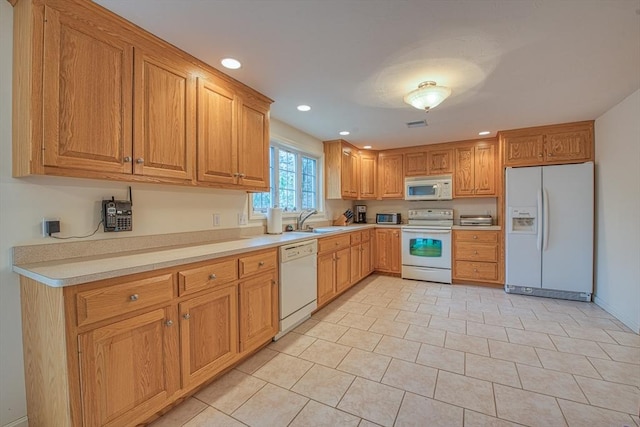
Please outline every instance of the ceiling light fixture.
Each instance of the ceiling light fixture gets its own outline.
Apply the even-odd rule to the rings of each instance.
[[[350,134],[350,132],[348,131],[340,131],[339,134],[343,136],[346,136]]]
[[[366,145],[362,148],[366,149],[370,149],[373,147],[370,145]]]
[[[481,136],[489,135],[492,132],[488,131],[482,131],[477,134]]]
[[[434,81],[426,81],[419,84],[418,89],[409,92],[404,98],[404,102],[418,109],[428,112],[446,99],[451,93],[451,89],[443,86],[437,86]]]
[[[307,105],[301,105],[297,106],[297,108],[299,111],[306,112],[311,110],[311,107]]]
[[[237,69],[241,68],[241,63],[237,60],[233,58],[225,58],[221,60],[221,64],[226,68],[231,69]]]

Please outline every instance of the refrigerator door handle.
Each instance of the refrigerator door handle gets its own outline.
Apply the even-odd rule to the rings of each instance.
[[[549,236],[549,200],[547,191],[543,188],[543,205],[544,209],[543,226],[543,230],[544,234],[543,239],[543,250],[546,250],[548,246]]]
[[[538,189],[537,194],[537,236],[536,247],[539,252],[542,248],[542,239],[543,233],[541,225],[543,217],[542,218],[543,200],[542,189]]]

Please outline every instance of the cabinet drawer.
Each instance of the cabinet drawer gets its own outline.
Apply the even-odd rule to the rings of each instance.
[[[362,237],[361,232],[350,233],[350,244],[352,245],[356,245],[360,243],[362,241]]]
[[[498,278],[498,268],[497,263],[461,261],[455,261],[455,268],[456,271],[455,276],[458,278],[481,281],[482,280],[496,281]]]
[[[163,275],[137,280],[91,290],[78,292],[76,296],[77,320],[78,326],[84,325],[164,302],[169,302],[174,296],[173,286],[174,282],[174,275],[170,273]]]
[[[323,238],[318,240],[318,252],[321,253],[339,250],[350,246],[350,237],[347,233],[347,235],[343,235],[332,237]]]
[[[196,292],[208,288],[210,288],[236,280],[238,276],[237,259],[232,259],[219,262],[214,262],[208,265],[181,271],[178,274],[179,294],[184,295]]]
[[[498,262],[498,245],[494,244],[484,243],[456,242],[454,253],[457,260],[477,261],[488,262]]]
[[[242,278],[259,272],[271,270],[277,266],[277,252],[275,249],[267,252],[263,252],[253,255],[246,256],[239,259],[239,277]]]
[[[364,242],[369,241],[371,237],[371,230],[361,231],[361,241]]]
[[[453,234],[454,234],[454,241],[466,241],[470,242],[491,243],[497,243],[498,239],[499,231],[486,231],[464,230],[455,230]]]

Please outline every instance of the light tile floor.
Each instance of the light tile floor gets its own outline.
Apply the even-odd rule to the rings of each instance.
[[[374,275],[366,279],[277,342],[273,343],[153,423],[152,427],[177,426],[193,427],[202,426],[412,426],[547,426],[640,427],[640,337],[595,304],[505,294],[502,289],[428,283]]]

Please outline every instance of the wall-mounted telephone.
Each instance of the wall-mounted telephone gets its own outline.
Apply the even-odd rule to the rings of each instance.
[[[114,200],[113,198],[110,200],[102,200],[102,212],[104,224],[104,231],[107,232],[132,231],[132,204],[130,201]]]

